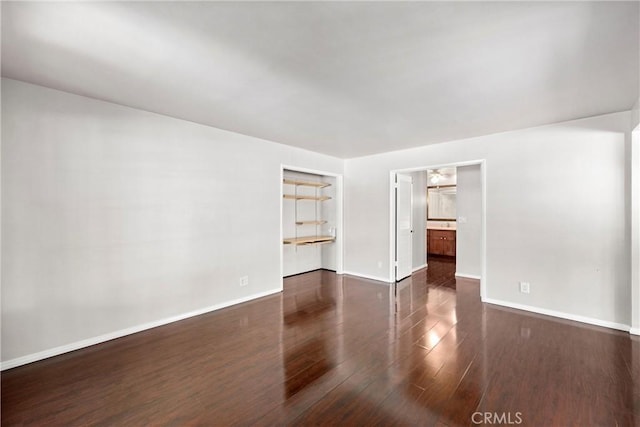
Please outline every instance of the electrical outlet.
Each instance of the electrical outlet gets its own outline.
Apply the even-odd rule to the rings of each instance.
[[[241,287],[247,286],[249,284],[249,280],[248,276],[244,276],[240,278],[239,285]]]
[[[529,294],[530,292],[530,284],[527,282],[520,282],[519,284],[521,293]]]

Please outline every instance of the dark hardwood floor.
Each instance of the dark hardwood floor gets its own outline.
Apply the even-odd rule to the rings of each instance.
[[[394,286],[324,271],[314,272],[286,279],[285,292],[3,372],[1,376],[2,425],[111,425],[133,426],[156,425],[357,425],[424,425],[455,426],[482,425],[573,426],[640,426],[640,340],[625,333],[501,308],[480,303],[478,281],[454,279],[455,264],[445,259],[430,258],[428,267]]]

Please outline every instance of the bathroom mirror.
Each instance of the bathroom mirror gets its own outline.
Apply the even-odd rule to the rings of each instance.
[[[456,186],[441,186],[439,187],[429,187],[427,190],[427,220],[437,220],[456,221]]]

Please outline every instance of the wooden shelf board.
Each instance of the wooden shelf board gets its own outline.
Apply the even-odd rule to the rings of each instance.
[[[284,238],[283,241],[284,244],[303,245],[307,244],[322,243],[329,243],[335,241],[335,237],[329,236],[307,236],[303,237],[296,237]]]
[[[299,186],[306,186],[322,188],[327,187],[331,185],[330,183],[320,182],[305,181],[288,179],[284,179],[282,183],[287,184]]]
[[[296,246],[314,245],[322,245],[329,244],[333,243],[333,239],[332,241],[327,241],[315,242],[309,243],[297,244]]]
[[[328,222],[325,220],[320,220],[316,221],[297,221],[296,224],[299,225],[320,225],[325,224]]]
[[[323,201],[331,199],[331,197],[325,196],[315,196],[295,195],[286,194],[282,196],[285,199],[306,200]]]

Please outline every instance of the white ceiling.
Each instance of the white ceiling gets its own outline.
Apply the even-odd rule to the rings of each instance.
[[[446,168],[431,169],[427,171],[427,185],[431,186],[436,185],[455,185],[457,181],[457,167],[449,167]],[[431,182],[432,176],[436,173],[441,176],[440,180],[437,182]]]
[[[428,176],[436,172],[442,175],[453,177],[457,176],[457,168],[455,167],[447,167],[443,168],[433,169],[428,170]]]
[[[2,72],[4,76],[134,107],[341,157],[352,157],[630,109],[639,94],[639,2],[467,2],[253,2],[112,2],[104,3],[2,2]]]

